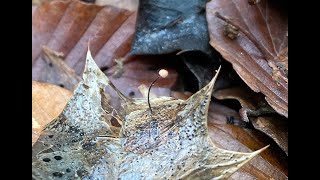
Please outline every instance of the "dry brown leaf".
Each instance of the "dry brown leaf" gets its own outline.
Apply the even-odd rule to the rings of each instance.
[[[264,180],[275,179],[288,179],[288,168],[286,156],[275,144],[269,147],[269,148],[254,159],[245,165],[238,171],[229,178],[234,179],[241,180],[254,179],[260,179]],[[256,147],[260,147],[273,142],[267,141],[264,135],[255,130],[246,129],[242,128],[232,125],[225,125],[221,124],[209,123],[208,125],[209,129],[209,133],[212,140],[217,146],[224,149],[228,149],[233,151],[237,151],[246,152],[256,148]]]
[[[136,11],[138,7],[139,1],[140,0],[96,0],[95,3],[95,4],[100,5],[110,5],[120,8],[127,9],[132,11]]]
[[[132,86],[125,80],[116,85],[123,85],[119,89],[127,95],[131,94],[133,89],[135,96],[139,96],[139,93],[136,93],[139,82],[134,82],[132,79],[140,78],[146,76],[150,80],[142,79],[139,81],[145,81],[147,85],[153,80],[157,73],[153,71],[146,73],[142,72],[148,69],[156,69],[150,64],[154,63],[146,61],[149,58],[139,57],[131,58],[127,59],[133,33],[134,32],[135,16],[132,12],[127,11],[130,15],[126,20],[120,23],[121,18],[115,17],[115,22],[113,22],[118,29],[114,31],[114,35],[109,35],[106,33],[108,37],[106,39],[103,31],[98,28],[103,16],[111,16],[107,13],[115,12],[113,10],[107,11],[109,12],[96,11],[97,14],[89,24],[86,31],[83,35],[87,35],[83,38],[77,36],[78,39],[68,38],[67,39],[77,42],[75,46],[71,47],[65,47],[63,44],[64,40],[59,38],[59,32],[64,33],[62,30],[70,28],[73,29],[77,29],[77,23],[70,25],[65,22],[77,22],[78,15],[84,13],[78,10],[87,11],[93,6],[78,2],[68,2],[65,8],[66,11],[63,10],[64,6],[63,3],[57,1],[42,7],[32,7],[33,17],[33,27],[35,26],[39,28],[35,34],[33,30],[33,38],[37,41],[41,41],[41,43],[33,43],[33,75],[33,79],[39,78],[40,71],[43,71],[43,67],[47,64],[40,62],[34,63],[34,62],[39,60],[40,56],[41,46],[46,44],[46,42],[57,42],[56,44],[51,43],[51,47],[58,52],[66,53],[65,56],[67,58],[65,62],[73,69],[74,69],[78,75],[81,74],[84,66],[84,61],[80,57],[85,55],[81,52],[85,51],[88,39],[95,41],[94,46],[90,42],[93,54],[96,54],[95,58],[100,67],[108,67],[108,70],[104,71],[109,75],[111,75],[115,72],[116,66],[115,59],[125,58],[124,71],[119,79],[112,79],[113,82],[117,83],[117,80],[124,78],[130,79],[133,76],[129,82],[133,81],[134,86]],[[236,179],[241,179],[252,178],[252,175],[249,175],[251,170],[247,167],[247,171],[243,170],[239,170],[232,176]],[[175,74],[171,72],[174,76],[171,77],[173,81],[169,82],[165,80],[158,84],[164,87],[166,87],[162,90],[164,96],[169,92],[165,88],[171,86],[174,81]],[[148,65],[140,69],[141,71],[137,77],[134,72],[135,68],[146,65]],[[252,172],[259,172],[256,177],[268,177],[266,176],[261,176],[265,173],[253,169]],[[103,28],[107,32],[114,30],[109,30],[108,22],[105,22]],[[266,170],[268,176],[274,169],[272,167],[262,170]],[[268,143],[265,143],[260,146],[250,147],[251,150],[257,149]],[[226,142],[233,142],[236,137],[232,136],[233,140],[227,138]],[[86,15],[81,18],[85,21],[90,21],[90,18],[83,18],[88,16]],[[38,59],[34,59],[34,52],[38,52]],[[220,117],[220,125],[222,122],[223,116],[215,115],[215,117]],[[52,21],[42,22],[51,18],[46,16],[48,15],[52,17]],[[228,143],[225,143],[225,149],[233,149],[228,147]],[[62,11],[56,12],[53,10],[56,9],[62,8]],[[126,64],[132,69],[126,70]],[[155,86],[155,94],[159,95],[159,94]],[[40,28],[45,29],[43,32],[39,31]],[[105,9],[112,8],[114,7],[102,7]],[[123,16],[123,13],[118,13],[120,17]],[[244,148],[244,151],[248,152],[249,150]],[[224,137],[222,136],[218,136],[219,139]],[[237,143],[230,143],[231,146]],[[75,15],[75,17],[70,16],[70,14]],[[68,53],[75,51],[71,55]],[[124,84],[129,84],[129,88]],[[256,164],[261,164],[259,160]],[[57,20],[58,17],[58,23],[54,24]],[[87,24],[86,22],[82,22],[82,24]],[[39,9],[43,9],[39,13]],[[134,62],[130,62],[132,58]],[[139,62],[136,60],[144,60]],[[260,139],[256,141],[260,143]],[[239,144],[240,148],[243,145]],[[260,172],[262,175],[258,176]],[[99,36],[100,33],[103,37]],[[64,50],[68,48],[70,50]],[[63,14],[63,19],[61,19]],[[279,177],[284,177],[280,175]]]
[[[43,127],[59,115],[68,101],[72,95],[72,92],[55,85],[48,84],[32,81],[32,145],[37,140],[40,134]]]
[[[32,77],[34,81],[48,82],[58,85],[62,85],[70,90],[75,81],[73,80],[69,82],[63,77],[73,77],[72,71],[70,76],[70,71],[74,70],[77,75],[82,74],[83,68],[85,63],[84,58],[89,39],[90,48],[98,65],[110,78],[115,84],[121,92],[130,97],[143,97],[138,90],[138,86],[142,84],[149,86],[152,81],[157,77],[157,70],[161,68],[166,68],[169,72],[169,76],[164,79],[159,79],[152,89],[155,94],[169,96],[170,90],[176,82],[177,76],[177,72],[171,67],[170,60],[164,60],[159,57],[150,57],[138,56],[134,57],[128,56],[135,27],[135,22],[136,14],[130,11],[112,6],[102,6],[75,1],[60,2],[58,1],[53,1],[49,3],[45,3],[37,8],[33,14],[33,56]],[[50,62],[56,62],[61,60],[65,63],[59,62],[57,66],[50,66]],[[46,51],[40,56],[42,46],[46,45]],[[47,22],[57,22],[59,18],[59,23],[52,25]],[[77,29],[76,35],[69,29]],[[113,92],[109,92],[113,98],[117,98]],[[78,31],[83,31],[81,36]],[[61,54],[58,59],[56,54]],[[90,14],[84,12],[90,11]],[[57,8],[60,12],[56,12]]]
[[[250,120],[255,128],[263,132],[274,140],[285,153],[288,154],[288,124],[287,119],[273,112],[273,110],[268,106],[263,97],[259,94],[255,93],[248,88],[240,87],[234,87],[232,88],[222,89],[214,92],[213,96],[218,99],[222,100],[227,99],[235,99],[239,101],[242,107],[239,111],[242,119],[247,122]]]
[[[72,69],[68,67],[63,60],[63,55],[60,53],[53,51],[47,47],[43,47],[42,56],[41,55],[42,60],[44,60],[46,64],[39,73],[38,76],[37,81],[42,82],[44,82],[57,85],[59,86],[73,91],[78,83],[79,83],[81,79]]]
[[[90,48],[99,66],[103,66],[115,64],[114,59],[125,57],[129,50],[134,31],[135,15],[130,11],[112,6],[101,6],[73,0],[75,1],[53,1],[45,3],[35,9],[32,18],[32,50],[33,72],[33,79],[37,78],[39,73],[45,65],[39,56],[41,51],[41,47],[45,46],[64,55],[66,64],[80,76],[84,67],[84,63],[86,48],[90,39]]]
[[[154,57],[151,59],[148,57],[137,57],[133,57],[128,60],[124,61],[123,69],[124,69],[120,77],[111,76],[110,79],[116,85],[118,89],[126,95],[133,98],[133,97],[138,98],[142,97],[142,95],[137,88],[142,84],[149,86],[158,76],[158,70],[161,68],[165,68],[170,74],[165,78],[159,78],[153,87],[151,91],[156,95],[161,96],[170,96],[171,88],[175,85],[178,75],[175,69],[171,68],[169,62],[165,61],[158,57]],[[116,72],[117,66],[113,66],[112,68],[106,71],[106,75],[112,75]]]
[[[65,12],[70,3],[70,1],[56,1],[52,2],[46,2],[42,4],[39,6],[33,6],[32,21],[32,63],[34,64],[38,57],[41,51],[41,46],[42,46],[48,43],[48,42],[52,36],[56,27],[60,21],[64,14],[64,10]]]
[[[223,105],[216,103],[212,103],[210,106],[208,120],[209,133],[212,140],[218,147],[235,151],[246,151],[269,144],[271,144],[269,148],[267,149],[256,158],[249,162],[233,174],[229,179],[243,180],[252,179],[287,179],[288,174],[288,170],[287,157],[277,145],[260,132],[256,130],[243,128],[236,126],[227,124],[227,118],[231,116],[236,118],[240,118],[239,114],[235,111]]]
[[[119,66],[112,66],[110,69],[106,70],[106,74],[110,74],[110,78],[122,93],[132,98],[138,98],[143,97],[139,90],[139,86],[144,85],[149,86],[152,81],[158,77],[158,73],[155,71],[161,67],[165,67],[170,66],[170,64],[162,61],[161,57],[153,57],[151,60],[150,58],[141,56],[142,57],[135,57],[127,59],[122,62],[121,72],[118,76],[114,76],[118,70]],[[64,87],[70,90],[73,90],[75,86],[81,79],[75,74],[73,70],[69,68],[63,60],[60,53],[53,51],[45,46],[43,49],[42,60],[44,60],[46,64],[38,76],[37,80],[41,82],[45,82],[50,83]],[[151,90],[151,94],[152,93],[159,96],[170,96],[171,88],[175,85],[177,78],[177,73],[174,69],[170,68],[166,68],[170,74],[165,78],[160,78],[155,84]],[[119,107],[120,103],[119,98],[112,89],[107,89],[109,103],[115,107]],[[109,95],[112,95],[110,100]]]
[[[288,60],[287,51],[288,44],[287,27],[287,17],[286,12],[277,6],[275,1],[262,0],[257,4],[253,6],[248,4],[247,0],[241,0],[237,1],[231,0],[215,0],[207,3],[207,15],[210,37],[210,44],[218,51],[219,51],[226,60],[232,63],[233,67],[239,75],[246,83],[250,88],[256,92],[262,92],[266,97],[267,102],[280,114],[288,117],[288,86],[287,81],[288,69],[287,64]],[[239,33],[236,39],[232,40],[224,35],[225,27],[231,24],[239,28]]]
[[[254,127],[259,130],[263,132],[272,138],[288,156],[288,123],[285,119],[274,116],[262,116],[260,117],[255,117],[251,118],[251,121]]]

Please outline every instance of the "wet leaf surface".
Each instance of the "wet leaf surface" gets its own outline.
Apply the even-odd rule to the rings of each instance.
[[[187,72],[193,74],[198,82],[198,87],[192,88],[194,92],[205,86],[210,81],[213,74],[213,69],[217,69],[219,65],[218,61],[214,54],[214,50],[209,46],[209,38],[206,19],[205,18],[205,5],[206,1],[202,0],[191,1],[187,0],[180,1],[156,0],[149,0],[140,2],[138,11],[135,36],[134,37],[131,52],[132,54],[155,55],[172,53],[177,55],[176,59],[183,62],[190,72]],[[179,6],[173,5],[175,4],[179,4]]]
[[[164,54],[186,50],[198,50],[203,52],[209,54],[210,50],[210,45],[208,44],[209,38],[206,19],[205,18],[205,6],[206,0],[180,0],[176,1],[164,0],[143,0],[145,1],[140,1],[139,6],[137,20],[135,37],[133,43],[131,53],[134,54]]]

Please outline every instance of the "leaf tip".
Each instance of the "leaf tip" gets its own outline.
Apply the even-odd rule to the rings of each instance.
[[[268,148],[270,145],[268,145],[260,149],[253,152],[252,153],[252,157],[253,157],[259,154]]]

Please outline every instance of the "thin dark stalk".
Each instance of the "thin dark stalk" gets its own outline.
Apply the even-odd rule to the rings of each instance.
[[[151,88],[154,84],[159,78],[159,75],[151,84],[149,87],[148,92],[147,99],[148,97],[148,103],[151,114],[152,114],[152,109],[150,103],[150,92]]]

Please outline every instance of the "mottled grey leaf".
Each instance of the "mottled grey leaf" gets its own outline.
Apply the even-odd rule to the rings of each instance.
[[[243,165],[266,148],[250,153],[242,153],[220,149],[215,146],[208,135],[207,121],[209,105],[214,84],[220,69],[210,83],[186,100],[175,99],[168,97],[151,98],[151,104],[153,111],[149,110],[146,99],[130,99],[122,95],[99,69],[94,62],[88,50],[85,72],[84,70],[83,79],[74,92],[73,96],[59,117],[46,126],[38,140],[33,146],[33,179],[54,179],[58,177],[64,179],[162,179],[166,178],[173,179],[222,179],[228,177]],[[101,107],[101,93],[106,85],[110,86],[121,96],[123,109],[119,114],[112,112],[108,113]],[[111,115],[120,119],[122,125],[121,130],[112,126],[108,117]]]

